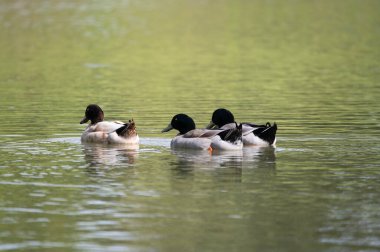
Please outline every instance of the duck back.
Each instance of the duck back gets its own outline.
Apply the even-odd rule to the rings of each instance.
[[[171,147],[174,148],[192,149],[205,150],[209,149],[209,148],[211,145],[211,139],[209,138],[204,138],[200,137],[196,138],[192,138],[184,137],[183,135],[179,135],[175,137],[174,137],[171,142]]]

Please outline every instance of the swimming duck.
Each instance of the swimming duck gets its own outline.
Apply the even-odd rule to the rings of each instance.
[[[231,127],[228,129],[220,129],[216,130],[204,129],[196,129],[196,126],[192,118],[185,114],[176,114],[172,119],[168,126],[161,132],[167,132],[173,129],[179,130],[179,134],[172,139],[171,143],[171,147],[174,148],[200,149],[207,150],[217,149],[218,150],[241,150],[243,145],[242,142],[242,126],[235,124],[235,127]]]
[[[243,144],[247,145],[268,146],[275,145],[276,141],[277,124],[275,122],[272,126],[268,121],[265,125],[259,125],[251,123],[242,123],[243,127]],[[210,123],[206,128],[210,129],[215,128],[222,128],[227,129],[233,127],[236,123],[233,114],[228,110],[223,108],[219,108],[213,112],[212,119]]]
[[[81,139],[82,142],[95,142],[99,143],[120,144],[128,144],[135,145],[139,144],[139,137],[136,131],[135,123],[132,118],[127,124],[122,122],[116,121],[114,122],[104,121],[104,113],[98,105],[94,104],[89,104],[86,109],[84,118],[80,121],[80,125],[90,121],[90,123],[82,134]]]

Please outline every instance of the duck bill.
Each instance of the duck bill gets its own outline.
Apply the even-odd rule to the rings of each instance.
[[[167,132],[173,129],[173,127],[170,123],[168,126],[161,131],[161,133]]]
[[[80,124],[83,124],[88,122],[90,120],[85,116],[80,122]]]
[[[211,121],[206,127],[206,129],[213,129],[216,125]]]

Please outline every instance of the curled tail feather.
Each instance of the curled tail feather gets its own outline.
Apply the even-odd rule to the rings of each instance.
[[[120,136],[125,137],[132,136],[137,134],[136,131],[136,127],[135,123],[133,119],[132,119],[127,123],[126,123],[121,127],[116,130],[116,133]]]

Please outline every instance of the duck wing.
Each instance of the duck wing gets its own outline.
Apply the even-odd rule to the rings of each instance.
[[[254,131],[257,128],[252,127],[250,124],[242,123],[242,135],[244,136]],[[230,123],[228,124],[227,124],[221,127],[220,129],[225,130],[235,129],[237,128],[237,124],[235,123]]]
[[[92,130],[92,131],[97,132],[99,131],[104,132],[112,132],[116,130],[125,124],[121,123],[123,122],[119,122],[101,121],[103,122],[98,122],[97,124],[90,126]]]
[[[188,132],[183,135],[184,138],[211,138],[217,135],[224,130],[218,130],[200,129],[195,129]]]

